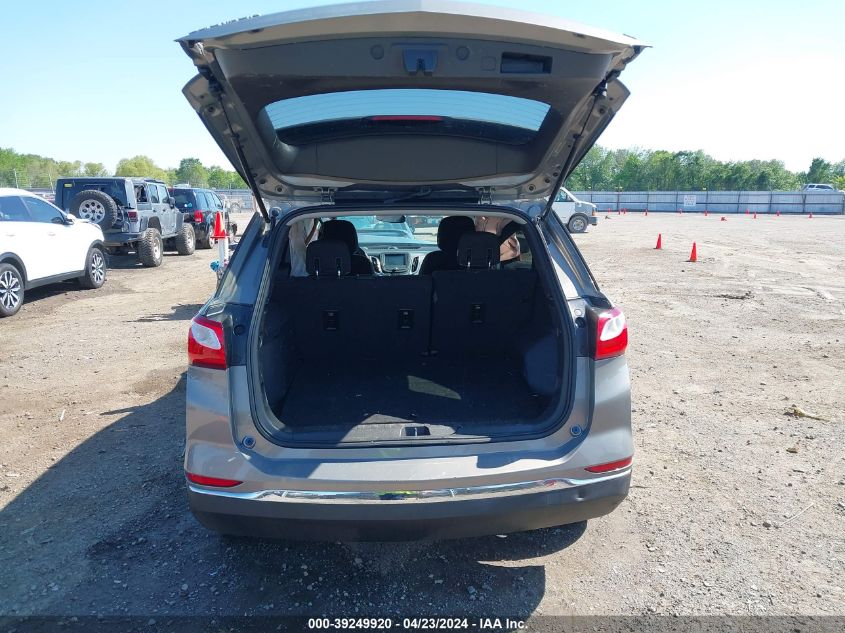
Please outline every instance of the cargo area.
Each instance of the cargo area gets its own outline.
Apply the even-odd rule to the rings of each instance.
[[[282,442],[315,442],[394,441],[412,438],[493,438],[542,430],[558,403],[563,379],[560,327],[553,321],[549,297],[532,265],[516,267],[469,268],[414,275],[314,275],[290,277],[284,268],[278,275],[265,310],[258,352],[260,379],[270,424]]]

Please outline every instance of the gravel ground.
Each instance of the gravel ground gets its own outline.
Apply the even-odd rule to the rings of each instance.
[[[182,469],[185,343],[187,322],[215,287],[208,263],[217,251],[199,251],[192,257],[167,256],[161,269],[143,269],[119,258],[104,289],[84,292],[71,284],[33,291],[19,315],[0,324],[0,614],[110,615],[247,614],[466,614],[528,616],[534,614],[845,614],[845,275],[845,218],[751,218],[629,214],[601,219],[598,227],[576,237],[604,290],[629,314],[636,455],[632,494],[612,515],[583,524],[521,534],[436,543],[368,544],[265,542],[221,538],[198,526],[187,510]],[[784,415],[792,404],[821,419]],[[686,263],[692,241],[697,240],[699,262]],[[663,233],[663,251],[653,250],[658,231]]]

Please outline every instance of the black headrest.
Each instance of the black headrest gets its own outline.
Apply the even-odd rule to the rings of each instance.
[[[437,235],[437,244],[439,249],[453,256],[457,250],[460,237],[465,233],[475,231],[475,226],[473,220],[466,216],[449,216],[442,219],[439,224]]]
[[[306,270],[310,276],[325,277],[336,277],[351,274],[351,255],[345,243],[339,240],[329,240],[321,238],[308,244],[306,251]]]
[[[357,231],[354,225],[350,222],[346,220],[339,220],[335,219],[323,223],[320,232],[320,239],[338,240],[345,243],[351,253],[358,248],[358,240]]]
[[[459,268],[482,269],[488,269],[497,267],[500,260],[500,245],[498,236],[494,233],[484,232],[472,232],[463,234],[460,238],[458,246],[458,264]]]

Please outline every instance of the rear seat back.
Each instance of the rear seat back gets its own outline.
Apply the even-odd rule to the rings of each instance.
[[[432,275],[356,276],[350,274],[350,255],[344,243],[333,240],[319,240],[309,244],[306,254],[307,278],[287,278],[276,282],[269,310],[269,317],[292,328],[292,337],[303,359],[330,359],[341,362],[421,355],[430,352],[458,355],[468,353],[492,356],[512,350],[520,330],[530,321],[537,282],[535,271],[528,269],[498,269],[499,241],[495,234],[477,232],[462,235],[457,259],[463,267],[457,270],[437,270]]]
[[[346,245],[341,240],[326,240],[312,241],[306,248],[306,269],[309,275],[317,277],[340,277],[352,273],[351,254]]]
[[[289,279],[275,285],[275,305],[291,315],[295,339],[304,360],[329,358],[349,361],[424,354],[428,351],[431,316],[432,281],[429,277],[411,276],[383,277],[314,277]]]
[[[432,275],[434,284],[431,349],[441,355],[458,355],[470,353],[486,356],[492,356],[511,350],[519,332],[531,318],[534,295],[537,283],[535,270],[527,269],[506,270],[473,270],[437,271]]]
[[[362,339],[361,356],[367,358],[381,358],[389,356],[410,356],[428,353],[431,324],[431,309],[432,281],[430,277],[411,275],[402,276],[359,278],[360,285],[356,294],[365,300],[362,305],[359,298],[356,325]]]
[[[499,255],[499,240],[494,234],[477,232],[462,236],[458,251],[459,270],[437,271],[432,275],[434,284],[431,349],[440,354],[459,355],[469,353],[492,356],[511,350],[520,330],[530,320],[537,281],[535,271],[528,269],[498,269]]]

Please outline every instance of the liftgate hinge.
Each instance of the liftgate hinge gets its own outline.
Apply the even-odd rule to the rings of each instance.
[[[492,195],[493,187],[478,187],[477,190],[479,194],[479,204],[492,204]]]
[[[321,204],[334,204],[334,198],[335,190],[330,188],[317,188],[320,195],[320,200]]]

